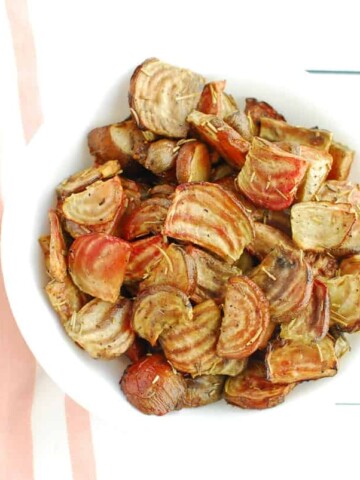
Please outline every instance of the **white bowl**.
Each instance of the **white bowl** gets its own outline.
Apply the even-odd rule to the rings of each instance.
[[[101,417],[121,425],[124,431],[132,431],[150,424],[160,432],[167,433],[174,427],[178,429],[187,428],[190,422],[198,421],[209,426],[221,421],[221,428],[231,427],[235,419],[241,419],[242,428],[249,428],[260,413],[233,408],[222,402],[198,409],[186,409],[160,418],[143,416],[127,402],[119,388],[118,382],[125,364],[122,360],[106,362],[92,359],[66,336],[44,293],[46,281],[42,255],[37,240],[40,235],[48,232],[47,211],[55,202],[54,188],[63,179],[74,172],[91,164],[91,158],[87,150],[86,134],[92,128],[123,119],[128,115],[127,102],[127,87],[130,76],[128,72],[115,79],[110,78],[101,85],[102,95],[86,99],[86,104],[76,112],[60,112],[59,116],[42,127],[27,149],[25,159],[12,159],[14,165],[7,165],[5,182],[8,186],[2,232],[2,257],[6,288],[12,310],[22,334],[38,361],[54,381],[68,394],[87,409]],[[242,104],[245,97],[256,97],[267,101],[284,114],[289,122],[310,127],[317,126],[333,131],[336,139],[360,152],[360,137],[356,130],[360,103],[350,105],[345,92],[333,92],[333,81],[303,73],[295,74],[250,74],[243,76],[233,71],[225,71],[215,75],[207,75],[209,79],[228,78],[227,90]],[[339,373],[334,378],[305,383],[294,390],[282,405],[261,414],[261,422],[264,428],[281,418],[284,423],[293,419],[304,407],[308,407],[308,420],[317,413],[333,407],[336,402],[360,401],[359,386],[360,341],[354,335],[351,339],[353,351],[341,360]],[[357,156],[352,175],[352,179],[360,179],[360,160]]]

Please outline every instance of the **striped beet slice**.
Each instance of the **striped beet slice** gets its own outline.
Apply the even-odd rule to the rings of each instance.
[[[240,257],[244,249],[252,240],[254,236],[252,220],[243,207],[234,197],[218,185],[205,182],[195,182],[179,185],[176,190],[175,197],[167,215],[164,228],[164,234],[182,241],[190,242],[203,247],[232,263]]]
[[[249,198],[255,205],[273,210],[282,210],[288,208],[294,201],[297,190],[307,170],[308,165],[307,161],[303,158],[287,152],[272,143],[254,136],[251,148],[249,152],[244,166],[237,178],[237,185],[241,192]]]
[[[174,329],[177,324],[188,324],[193,316],[192,307],[186,295],[180,289],[165,285],[151,286],[136,297],[133,307],[132,324],[134,329],[139,336],[149,341],[151,345],[155,345],[159,336],[170,328]]]
[[[163,258],[162,250],[166,249],[167,245],[166,239],[161,235],[157,235],[138,240],[130,243],[131,252],[125,275],[125,283],[140,281],[149,273],[154,265]]]
[[[114,303],[107,302],[97,299],[93,299],[85,305],[64,324],[65,329],[70,338],[88,353],[91,357],[96,358],[111,359],[116,358],[125,353],[135,339],[135,335],[130,323],[131,317],[131,300],[121,297]]]
[[[217,355],[227,358],[241,359],[250,356],[253,352],[257,350],[270,320],[269,309],[269,303],[265,296],[258,286],[252,281],[246,277],[238,277],[229,278],[226,291],[224,309],[224,316],[222,320],[220,335],[217,345]]]
[[[160,343],[164,351],[166,357],[176,369],[190,374],[194,377],[199,375],[208,374],[222,374],[235,375],[244,369],[245,364],[243,360],[231,360],[223,359],[216,354],[216,347],[221,321],[221,313],[219,308],[214,301],[208,300],[194,307],[193,312],[193,321],[185,323],[179,323],[166,331],[163,332],[160,338]]]

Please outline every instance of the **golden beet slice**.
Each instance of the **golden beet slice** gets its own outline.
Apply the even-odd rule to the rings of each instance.
[[[291,210],[291,221],[293,236],[293,240],[301,249],[320,252],[341,246],[356,219],[356,215],[352,210],[352,206],[347,203],[339,203],[335,204],[328,202],[303,202],[294,205]]]
[[[221,321],[221,313],[219,308],[212,300],[208,300],[194,307],[192,321],[179,323],[171,328],[163,332],[160,337],[160,343],[167,359],[176,369],[190,374],[195,377],[196,376],[206,374],[237,374],[236,370],[234,371],[234,367],[238,366],[238,370],[243,370],[245,363],[241,360],[228,360],[237,363],[231,365],[231,369],[225,370],[227,366],[226,360],[218,356],[216,352],[216,347]]]
[[[217,354],[222,357],[239,359],[248,357],[257,350],[270,320],[269,309],[269,303],[265,296],[257,285],[252,281],[246,277],[239,277],[229,279],[226,290],[224,309],[224,315],[222,319],[221,328],[217,346]]]
[[[331,308],[331,322],[337,326],[339,330],[350,333],[360,331],[360,273],[349,274],[333,278],[328,280],[324,280],[329,292]]]
[[[183,138],[187,136],[189,126],[186,121],[186,116],[197,106],[205,81],[203,77],[189,70],[169,65],[155,58],[149,58],[136,68],[130,80],[129,103],[133,118],[141,129],[149,130],[153,133],[167,137]]]
[[[310,147],[302,145],[293,147],[292,152],[304,158],[308,163],[308,167],[305,175],[297,191],[296,198],[299,201],[309,201],[313,200],[316,194],[327,177],[330,171],[332,163],[332,158],[329,153]]]
[[[118,160],[122,167],[125,167],[132,158],[140,161],[145,159],[149,145],[148,138],[138,127],[133,119],[129,119],[122,122],[93,129],[88,135],[88,144],[90,152],[95,158],[97,163],[103,163],[112,160]]]
[[[254,226],[255,232],[254,240],[246,247],[248,252],[262,260],[268,254],[278,245],[282,245],[288,248],[294,248],[294,244],[289,236],[283,232],[269,225],[257,222],[254,222]]]
[[[248,274],[249,278],[261,288],[269,302],[271,318],[275,321],[282,322],[280,321],[288,320],[288,316],[296,313],[307,305],[311,296],[313,284],[313,279],[311,270],[304,259],[300,251],[283,247],[275,247],[264,259],[260,264]]]
[[[145,414],[151,414],[161,416],[175,410],[182,408],[186,390],[186,383],[182,376],[176,373],[162,355],[156,354],[141,359],[127,368],[122,377],[120,383],[121,388],[127,399],[133,406]]]
[[[155,345],[159,336],[166,333],[171,328],[173,330],[178,325],[187,324],[191,321],[193,313],[191,305],[185,294],[180,289],[165,285],[157,285],[149,288],[137,296],[133,306],[133,316],[132,320],[133,328],[139,336],[149,341],[151,345]]]
[[[96,182],[87,187],[83,192],[72,194],[66,198],[62,206],[62,211],[65,218],[81,225],[100,225],[111,221],[115,216],[119,208],[122,204],[123,198],[123,190],[121,181],[117,176],[109,180]]]
[[[64,230],[68,232],[73,238],[92,233],[101,233],[116,236],[118,235],[121,221],[125,211],[126,211],[128,204],[127,198],[123,194],[121,202],[118,207],[112,219],[108,221],[97,224],[88,224],[88,225],[76,222],[67,218],[63,218],[63,224]]]
[[[56,190],[58,197],[64,198],[74,193],[78,193],[96,181],[109,178],[120,172],[121,168],[120,163],[115,160],[111,160],[101,165],[100,165],[82,170],[72,175],[59,184]]]
[[[232,166],[238,170],[244,165],[245,161],[246,155],[250,148],[250,143],[241,136],[241,135],[222,119],[214,115],[209,115],[193,110],[187,118],[187,120],[200,137],[209,145],[215,149],[220,155],[224,159]]]
[[[193,243],[209,250],[230,262],[236,261],[241,255],[244,249],[253,239],[253,224],[248,214],[235,197],[227,192],[218,185],[204,182],[198,183],[194,182],[178,186],[175,193],[175,197],[167,215],[164,228],[164,234],[177,239]]]
[[[268,342],[272,339],[270,338],[275,337],[275,336],[277,332],[276,327],[279,325],[275,322],[274,322],[270,319],[266,329],[263,332],[258,348],[259,350],[263,350],[267,348]]]
[[[292,125],[280,120],[262,117],[260,123],[260,137],[273,142],[287,142],[312,147],[326,152],[328,151],[332,141],[332,133],[328,131],[314,128],[306,128]]]
[[[353,161],[355,156],[355,152],[348,147],[340,143],[333,141],[330,146],[329,152],[333,159],[331,170],[328,176],[328,180],[347,180],[350,172]]]
[[[330,304],[328,290],[325,284],[318,279],[314,279],[313,290],[311,298],[307,306],[298,313],[294,315],[289,323],[282,323],[280,335],[282,339],[301,341],[306,343],[317,342],[323,339],[328,333],[330,321]]]
[[[189,408],[202,406],[219,401],[222,397],[223,389],[226,377],[223,375],[203,375],[195,378],[189,377],[185,377],[186,386],[186,390],[183,407],[189,407]]]
[[[337,373],[337,358],[335,353],[334,342],[328,337],[326,337],[319,342],[307,344],[301,341],[289,340],[277,340],[270,343],[266,357],[267,375],[269,380],[274,383],[291,383],[333,376]]]
[[[55,280],[50,281],[45,288],[49,300],[54,310],[58,315],[63,324],[70,319],[71,319],[74,314],[80,310],[87,300],[87,296],[76,287],[69,276],[67,276],[62,283]]]
[[[108,302],[115,302],[119,295],[119,291],[123,281],[127,265],[130,255],[131,249],[128,243],[116,237],[102,234],[89,234],[77,238],[73,243],[69,251],[68,261],[69,271],[75,284],[84,292]]]
[[[196,282],[196,287],[191,297],[191,299],[197,303],[200,303],[205,300],[212,299],[217,302],[221,302],[225,295],[226,286],[227,280],[231,277],[236,276],[241,274],[241,270],[235,266],[226,263],[214,257],[208,253],[191,245],[186,248],[186,252],[191,256],[195,263],[197,275]]]
[[[160,176],[167,172],[175,167],[177,150],[176,149],[177,144],[175,140],[167,139],[161,139],[150,144],[145,160],[141,162],[145,168],[149,170],[155,174]]]
[[[159,245],[158,249],[162,256],[161,260],[153,267],[146,278],[140,283],[140,291],[152,286],[159,285],[168,285],[173,286],[179,289],[189,296],[192,294],[196,286],[196,266],[192,257],[180,246],[175,244],[172,244],[162,249]]]
[[[349,257],[342,260],[340,264],[340,274],[341,276],[349,274],[356,274],[360,273],[360,255],[353,255]]]
[[[195,140],[196,141],[184,143],[180,148],[176,161],[176,176],[178,183],[196,182],[209,180],[211,172],[211,162],[208,148],[205,144]]]
[[[64,328],[71,339],[88,353],[93,358],[111,359],[116,358],[125,353],[135,339],[135,335],[131,325],[131,300],[119,297],[115,303],[106,302],[98,299],[93,299],[85,305],[66,322],[64,324]]]
[[[169,208],[171,204],[170,200],[163,198],[149,198],[133,209],[130,213],[126,215],[122,224],[122,235],[126,240],[130,240],[150,234],[157,234],[161,232]]]
[[[125,282],[135,282],[143,280],[151,271],[155,264],[163,258],[162,250],[165,250],[167,246],[167,242],[162,235],[157,235],[130,243],[131,252],[125,275]]]
[[[265,366],[261,361],[251,360],[244,372],[237,376],[228,378],[225,384],[224,395],[226,401],[231,404],[246,409],[261,409],[270,408],[282,403],[287,395],[296,385],[296,383],[290,384],[277,384],[273,383],[267,379]]]
[[[66,247],[59,219],[55,211],[51,209],[48,214],[50,225],[49,255],[48,258],[48,271],[50,276],[54,279],[60,282],[64,281],[67,275],[66,254]]]
[[[260,101],[255,98],[246,98],[245,113],[251,120],[253,135],[257,135],[259,134],[261,118],[265,117],[285,121],[284,116],[278,112],[270,105],[264,101]]]
[[[292,154],[265,140],[255,137],[253,141],[244,166],[237,178],[237,185],[241,192],[249,198],[255,205],[273,210],[282,210],[288,208],[294,201],[297,190],[306,172],[308,164],[306,160],[299,156]]]

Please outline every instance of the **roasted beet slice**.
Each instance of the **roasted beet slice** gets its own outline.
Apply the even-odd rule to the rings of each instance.
[[[260,287],[269,301],[271,318],[275,321],[289,321],[289,315],[292,315],[299,311],[307,305],[310,299],[312,291],[313,281],[312,273],[310,268],[305,261],[301,252],[297,250],[283,247],[277,247],[270,252],[259,265],[248,274],[250,278]]]
[[[126,369],[120,381],[121,388],[127,399],[132,405],[143,413],[161,416],[175,410],[182,408],[186,390],[186,383],[182,376],[176,373],[162,355],[156,354],[144,358],[133,364]]]
[[[231,404],[246,409],[263,409],[273,407],[283,402],[286,396],[296,385],[295,383],[291,384],[275,384],[268,380],[266,376],[266,369],[263,363],[255,360],[251,360],[244,372],[234,377],[228,378],[225,384],[224,396],[226,401]]]
[[[66,255],[66,248],[60,223],[58,216],[54,210],[50,210],[48,216],[50,224],[49,254],[48,259],[48,271],[50,276],[54,279],[59,282],[63,282],[67,276]]]
[[[195,263],[197,275],[196,276],[196,287],[191,297],[197,304],[207,299],[211,299],[221,303],[225,295],[227,280],[231,277],[236,276],[241,274],[241,270],[235,266],[226,263],[216,258],[210,254],[190,244],[186,249],[186,251],[193,259]]]
[[[85,305],[64,324],[64,328],[71,339],[88,353],[91,357],[96,358],[111,359],[116,358],[125,353],[135,339],[135,335],[130,323],[131,317],[131,303],[130,299],[120,298],[114,303],[107,302],[97,299],[93,299]]]
[[[159,245],[158,248],[162,256],[161,260],[153,267],[146,278],[140,283],[140,291],[152,286],[159,285],[168,285],[173,286],[179,289],[189,296],[194,292],[196,285],[197,272],[195,263],[192,257],[180,246],[175,244],[172,244],[162,249]]]
[[[63,324],[72,318],[80,310],[87,300],[87,296],[76,287],[69,276],[67,276],[62,283],[55,280],[50,281],[45,288],[49,300],[54,310],[58,315]]]
[[[235,375],[244,369],[247,360],[231,360],[223,359],[216,354],[216,347],[221,321],[221,313],[219,308],[212,300],[208,300],[194,307],[192,321],[179,323],[171,328],[163,332],[160,338],[160,343],[164,351],[166,357],[176,369],[190,374],[195,377],[196,376],[206,374],[222,374]]]
[[[291,222],[294,242],[302,249],[312,251],[321,252],[341,246],[350,230],[356,219],[356,215],[350,204],[343,203],[317,202],[301,202],[293,206],[291,210]]]
[[[217,351],[218,355],[226,358],[232,358],[239,359],[248,357],[257,350],[270,320],[269,309],[269,303],[265,296],[258,286],[252,281],[246,277],[239,277],[229,279],[226,290],[224,309],[224,315],[222,319],[220,334],[217,345]]]
[[[277,340],[270,343],[266,357],[266,362],[268,378],[272,383],[292,383],[301,381],[318,379],[324,377],[334,376],[337,372],[337,359],[334,346],[334,341],[327,336],[319,342],[307,344],[301,341],[289,340]]]
[[[354,255],[349,257],[342,260],[340,264],[340,275],[352,274],[356,274],[360,273],[360,255]]]
[[[125,275],[125,283],[142,281],[151,271],[155,264],[163,258],[162,250],[165,250],[167,246],[167,242],[162,235],[158,235],[149,237],[130,243],[131,252]]]
[[[329,292],[331,307],[331,323],[337,325],[339,330],[350,333],[360,331],[360,273],[349,274],[333,278],[328,280],[324,280]]]
[[[209,181],[211,170],[211,162],[208,147],[203,143],[195,140],[195,141],[184,143],[180,147],[176,161],[176,175],[178,183],[183,183],[205,181]]]
[[[241,135],[222,119],[214,115],[208,115],[194,110],[187,118],[187,120],[200,137],[209,145],[215,149],[220,155],[224,159],[232,166],[238,170],[244,165],[245,161],[246,155],[250,148],[250,143],[241,136]]]
[[[273,210],[282,210],[288,208],[294,201],[297,190],[306,172],[307,166],[306,160],[299,156],[289,153],[268,141],[255,137],[253,141],[244,166],[237,178],[237,185],[241,192],[249,198],[255,205]]]
[[[230,262],[237,260],[241,255],[245,246],[251,242],[253,237],[253,224],[248,214],[235,197],[227,192],[218,185],[204,182],[198,183],[183,184],[177,187],[174,200],[168,212],[164,228],[164,234],[183,241],[191,242],[205,248]]]
[[[116,237],[102,234],[89,234],[77,238],[70,247],[68,260],[69,266],[69,271],[75,284],[84,292],[108,302],[115,302],[119,295],[119,291],[123,281],[131,250],[128,243]]]
[[[274,109],[271,105],[264,101],[260,101],[255,98],[246,98],[245,112],[251,120],[252,126],[252,130],[254,135],[258,135],[260,127],[260,120],[265,117],[280,120],[285,121],[285,117]]]
[[[245,112],[237,110],[224,118],[224,121],[240,134],[244,139],[251,143],[254,133],[252,126],[252,122],[248,115]]]
[[[328,131],[312,128],[310,129],[291,125],[283,121],[269,118],[261,118],[260,137],[273,142],[287,142],[312,147],[327,152],[332,141],[332,133]]]
[[[293,315],[291,322],[281,324],[281,338],[285,339],[301,341],[306,343],[317,342],[323,339],[326,335],[328,333],[330,321],[330,304],[328,290],[326,285],[318,279],[314,279],[313,290],[311,298],[307,306],[298,313]]]
[[[123,238],[127,240],[131,240],[150,234],[157,234],[161,232],[169,208],[171,204],[170,200],[163,198],[149,198],[133,209],[130,213],[125,215],[121,230]]]
[[[167,172],[175,167],[177,151],[176,149],[177,145],[176,141],[171,139],[161,139],[150,144],[145,160],[142,163],[145,168],[149,170],[156,175],[161,176]]]
[[[289,248],[294,248],[294,244],[289,236],[283,232],[269,225],[257,222],[254,222],[255,235],[253,242],[246,247],[248,252],[262,260],[268,254],[277,246],[282,245]]]
[[[329,278],[336,276],[338,269],[338,262],[336,258],[331,254],[315,252],[307,251],[304,255],[305,260],[311,268],[313,273],[314,278],[319,276]]]
[[[139,336],[145,339],[153,346],[155,345],[159,336],[171,327],[173,328],[178,324],[187,324],[192,318],[192,307],[186,295],[180,289],[165,285],[159,285],[150,287],[137,296],[133,306],[133,316],[132,320],[133,328]]]
[[[215,115],[221,118],[225,118],[223,117],[229,115],[234,111],[237,110],[237,106],[233,98],[225,93],[224,90],[226,86],[226,80],[220,81],[214,81],[209,83],[204,86],[198,105],[196,109],[202,113]]]
[[[115,160],[111,160],[101,165],[95,166],[79,171],[63,181],[56,189],[58,197],[65,198],[73,193],[77,193],[84,190],[87,187],[96,181],[106,179],[112,177],[121,171],[120,163]]]
[[[347,180],[355,156],[355,152],[346,146],[340,143],[336,142],[332,142],[329,149],[329,152],[333,159],[331,170],[328,176],[328,180],[338,180],[340,181]]]
[[[151,58],[145,61],[135,69],[130,81],[129,98],[129,104],[133,118],[141,129],[149,130],[156,134],[168,137],[183,138],[187,136],[189,126],[186,121],[186,116],[197,106],[205,81],[203,77],[189,70],[169,65],[155,58]]]

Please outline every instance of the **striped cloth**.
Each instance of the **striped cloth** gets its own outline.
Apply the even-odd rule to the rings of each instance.
[[[221,474],[221,462],[209,463],[206,471],[200,463],[203,445],[197,445],[195,433],[183,441],[184,451],[175,450],[172,471],[168,472],[170,457],[165,461],[161,456],[161,446],[151,445],[151,436],[147,433],[141,447],[137,447],[139,438],[126,438],[112,426],[91,415],[61,391],[36,362],[21,336],[13,317],[6,297],[0,266],[0,480],[110,480],[130,476],[137,478],[201,478],[201,472],[207,472],[207,478],[219,478]],[[76,48],[83,52],[92,35],[102,35],[102,29],[95,26],[98,20],[108,40],[113,37],[119,46],[118,54],[130,57],[128,64],[154,54],[168,58],[171,54],[154,32],[159,31],[174,42],[178,64],[188,65],[187,52],[194,47],[191,39],[173,39],[174,31],[180,24],[186,25],[187,30],[200,28],[198,38],[204,38],[206,31],[198,21],[206,10],[204,5],[198,7],[191,1],[191,9],[196,12],[195,18],[177,9],[177,21],[164,22],[161,15],[149,29],[155,36],[153,41],[135,43],[132,55],[121,50],[130,47],[122,45],[132,36],[131,22],[146,29],[146,22],[160,9],[169,8],[167,2],[136,2],[124,12],[119,6],[123,2],[85,2],[77,1],[47,2],[39,0],[0,0],[0,102],[3,118],[2,130],[8,136],[3,142],[7,147],[12,140],[18,149],[25,149],[47,117],[42,97],[51,98],[50,92],[41,51],[37,49],[32,18],[36,19],[35,24],[50,22],[47,30],[45,24],[42,34],[47,31],[50,35],[58,16],[64,28],[57,27],[58,34],[62,33],[66,52],[70,52],[72,45],[68,40],[68,27],[74,36],[79,31]],[[277,3],[281,4],[282,14],[278,14],[278,25],[271,24],[274,45],[278,45],[282,38],[292,38],[291,34],[299,25],[306,26],[306,35],[300,36],[300,42],[289,47],[288,62],[294,62],[294,56],[303,67],[327,69],[339,50],[337,68],[350,69],[353,55],[348,45],[359,45],[356,37],[351,38],[351,32],[357,32],[357,15],[351,14],[342,0],[343,11],[332,11],[331,2],[327,2],[326,28],[320,32],[317,18],[324,14],[311,1],[311,16],[292,21],[292,2],[254,2],[240,18],[257,18],[258,26],[251,24],[246,33],[243,19],[240,32],[232,40],[250,39],[252,51],[256,46],[254,33],[270,31],[267,27]],[[238,17],[229,13],[233,7],[233,2],[222,1],[221,6],[227,10],[223,19],[218,20],[226,30],[227,37],[238,24]],[[347,466],[332,466],[333,475],[350,473],[350,458],[357,459],[356,442],[342,450]],[[307,460],[312,463],[311,471],[332,478],[319,468],[314,470],[320,446],[308,438]],[[264,467],[264,476],[274,460],[273,452],[263,450],[257,469]],[[228,445],[229,458],[235,458],[234,470],[239,469],[239,476],[244,473],[245,463],[238,465],[239,458],[236,444]],[[303,478],[306,469],[301,462],[303,453],[299,452],[300,458],[294,458],[296,471],[291,473],[292,478]],[[337,437],[326,445],[327,453],[336,452],[344,438]],[[215,55],[202,46],[200,52],[211,63]],[[218,11],[215,2],[207,1],[206,6],[214,16]],[[276,465],[276,478],[286,478],[289,471],[280,471]],[[248,58],[251,53],[241,51],[238,58]],[[209,436],[207,453],[215,444]],[[3,208],[0,190],[0,225]],[[100,44],[97,54],[105,50],[105,44]],[[217,51],[217,58],[221,68],[221,52]],[[313,48],[319,38],[323,39],[320,46]],[[257,16],[263,7],[266,11],[264,16]],[[254,445],[257,434],[248,441]],[[85,21],[87,16],[92,19],[93,25]],[[174,438],[166,446],[168,453]],[[289,23],[283,19],[287,11]],[[351,423],[351,415],[343,418]],[[285,462],[280,453],[277,460]],[[330,35],[323,37],[326,30]]]

